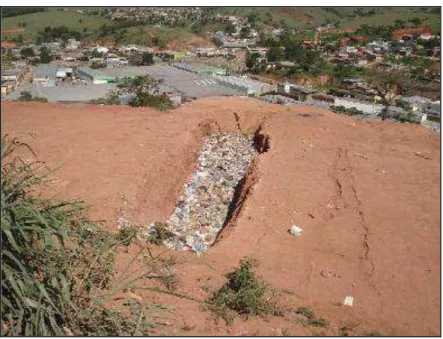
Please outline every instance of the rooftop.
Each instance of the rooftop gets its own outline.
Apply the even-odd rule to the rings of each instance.
[[[57,71],[59,66],[54,64],[38,64],[35,68],[33,72],[33,79],[42,78],[55,78],[56,74]]]

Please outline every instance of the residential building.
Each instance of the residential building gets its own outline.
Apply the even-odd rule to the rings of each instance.
[[[54,86],[55,84],[56,75],[59,67],[55,64],[38,64],[34,69],[32,77],[32,82],[36,84],[39,84],[47,86]]]
[[[375,115],[380,113],[383,110],[384,106],[382,105],[363,102],[350,98],[347,98],[335,97],[334,104],[336,106],[342,106],[348,109],[353,108],[355,108],[361,111],[366,114],[371,114]]]
[[[106,67],[109,68],[120,67],[124,67],[129,65],[129,61],[125,58],[121,58],[115,57],[117,58],[106,58]]]
[[[226,69],[205,65],[204,64],[188,63],[182,62],[172,63],[171,65],[177,68],[193,73],[200,75],[226,75]]]
[[[67,50],[75,50],[79,48],[81,43],[82,42],[75,40],[77,39],[68,39],[68,41],[65,48]]]
[[[81,77],[86,78],[86,79],[94,84],[99,84],[114,83],[118,80],[115,76],[107,74],[98,69],[93,69],[87,66],[81,66],[83,67],[78,67],[76,70],[76,74]]]
[[[97,51],[96,52],[105,54],[108,53],[109,49],[108,47],[102,46],[96,46],[92,48],[93,51]]]
[[[73,73],[73,69],[71,68],[59,68],[56,73],[56,78],[59,78],[64,79],[68,77],[72,77]]]

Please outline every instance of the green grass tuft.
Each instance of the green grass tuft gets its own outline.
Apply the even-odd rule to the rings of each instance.
[[[150,234],[148,238],[148,241],[154,244],[159,245],[160,245],[165,241],[173,237],[174,235],[172,232],[167,229],[164,223],[159,222],[155,222],[151,230],[150,229]]]
[[[329,326],[329,322],[327,319],[321,318],[317,318],[315,312],[312,308],[304,307],[300,307],[296,309],[296,314],[299,314],[307,318],[307,322],[304,323],[308,325],[309,326],[316,327],[320,327],[324,328]]]
[[[112,287],[114,272],[114,256],[116,247],[127,244],[127,238],[111,235],[86,217],[81,202],[55,201],[39,198],[39,191],[45,182],[48,173],[38,161],[26,162],[19,156],[32,149],[28,146],[4,135],[1,146],[2,156],[1,200],[2,256],[1,278],[2,290],[2,334],[9,336],[55,336],[78,335],[105,336],[128,335],[146,335],[156,323],[147,319],[147,313],[144,306],[140,304],[122,308],[107,309],[106,304],[109,300],[101,296]]]
[[[253,316],[266,314],[281,315],[281,311],[277,309],[271,299],[268,288],[265,283],[258,278],[252,270],[257,263],[247,258],[240,260],[240,267],[226,275],[228,280],[225,285],[213,293],[211,297],[207,300],[207,308],[213,312],[216,318],[222,317],[228,324],[232,323],[235,315],[246,316]]]
[[[139,231],[138,228],[134,227],[121,227],[119,231],[116,236],[116,241],[120,242],[123,246],[129,246],[137,237]]]
[[[300,314],[304,316],[309,319],[314,319],[316,315],[315,316],[315,311],[313,309],[305,307],[300,307],[296,309],[296,314]]]

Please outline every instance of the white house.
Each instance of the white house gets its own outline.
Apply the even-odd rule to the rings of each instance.
[[[383,105],[360,102],[350,98],[344,98],[336,97],[334,103],[335,106],[342,106],[348,109],[353,108],[355,108],[361,111],[366,114],[377,114],[381,112],[384,106]]]
[[[75,40],[77,39],[69,39],[67,44],[66,47],[67,50],[73,50],[78,49],[81,43],[82,42]]]
[[[97,47],[93,47],[92,50],[97,52],[106,54],[109,50],[109,48],[102,46],[95,46]]]

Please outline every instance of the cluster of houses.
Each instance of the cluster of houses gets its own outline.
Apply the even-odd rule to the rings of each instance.
[[[388,55],[397,57],[406,56],[414,56],[414,50],[418,47],[416,43],[416,39],[427,40],[435,37],[430,29],[426,28],[411,28],[409,29],[393,30],[391,40],[388,41],[379,39],[364,44],[362,36],[352,36],[343,38],[338,41],[340,45],[338,49],[332,48],[327,48],[336,45],[333,43],[325,43],[321,41],[305,41],[305,45],[323,52],[325,57],[334,62],[339,62],[345,60],[350,60],[357,66],[363,66],[371,62],[383,62]],[[426,56],[436,58],[440,57],[440,46],[426,49]]]
[[[136,76],[139,70],[132,65],[139,65],[144,53],[149,52],[158,57],[168,56],[168,60],[175,59],[169,66],[204,77],[211,77],[211,86],[217,84],[251,95],[259,95],[273,91],[293,98],[298,101],[326,102],[331,105],[356,108],[368,114],[377,114],[383,107],[374,101],[375,91],[361,79],[342,79],[339,88],[340,92],[335,95],[326,95],[311,87],[306,87],[285,83],[275,86],[251,79],[228,75],[225,69],[189,62],[175,62],[179,59],[190,57],[233,57],[240,50],[247,50],[251,53],[258,53],[261,61],[267,62],[267,69],[275,67],[275,63],[268,63],[266,59],[268,48],[256,46],[259,41],[259,33],[248,23],[248,19],[230,15],[215,14],[213,20],[230,26],[229,32],[219,31],[212,33],[212,37],[218,40],[219,48],[207,47],[195,48],[184,53],[137,45],[103,46],[88,46],[74,39],[70,39],[64,42],[58,41],[38,45],[28,44],[15,48],[1,49],[13,60],[8,67],[2,67],[2,97],[17,89],[21,85],[30,63],[39,60],[41,47],[49,48],[54,61],[49,64],[38,65],[33,71],[32,82],[35,86],[51,87],[83,85],[111,85],[124,75]],[[389,41],[379,39],[365,43],[361,36],[354,35],[351,29],[347,37],[331,42],[322,39],[322,35],[327,33],[332,27],[317,27],[316,39],[302,41],[303,48],[319,51],[324,58],[334,63],[349,61],[355,65],[364,67],[376,64],[382,65],[388,56],[415,56],[417,38],[426,41],[435,37],[429,28],[413,28],[394,30]],[[143,20],[155,24],[169,24],[174,25],[183,20],[197,21],[208,14],[198,7],[167,7],[125,8],[105,9],[105,15],[114,20]],[[410,103],[414,114],[432,119],[440,116],[440,103],[421,97],[401,98]],[[427,57],[440,58],[440,46],[435,46],[426,51]],[[276,39],[285,32],[280,28],[273,28],[268,34]],[[22,59],[22,51],[26,48],[32,49],[35,56]],[[292,67],[295,63],[287,61],[279,61],[279,67]],[[170,87],[163,90],[173,97],[178,97],[177,92]],[[329,81],[328,76],[322,76],[321,85]],[[205,86],[197,79],[195,86]],[[434,75],[440,77],[439,68]]]
[[[108,8],[104,13],[106,17],[115,20],[138,21],[146,22],[152,24],[175,25],[184,20],[194,21],[202,19],[203,13],[202,9],[198,7],[119,7],[117,8]]]
[[[217,14],[214,21],[229,24],[233,27],[233,31],[229,32],[222,31],[218,31],[214,33],[211,32],[212,36],[219,41],[222,47],[227,48],[247,48],[251,46],[255,46],[259,39],[259,33],[256,29],[252,28],[248,22],[247,18],[240,18],[236,16],[229,15],[225,15]]]
[[[287,82],[278,84],[276,93],[293,99],[297,102],[301,102],[322,107],[334,106],[349,109],[356,109],[367,115],[376,115],[382,112],[385,107],[377,102],[377,97],[374,90],[361,79],[343,79],[344,82],[352,92],[353,98],[349,95],[337,95],[327,94],[318,89],[311,87],[292,84]],[[388,115],[405,117],[406,120],[412,122],[423,122],[427,120],[440,122],[440,108],[441,110],[440,100],[434,101],[428,98],[417,96],[408,97],[402,96],[397,96],[388,110]],[[409,104],[411,107],[407,110],[394,104],[397,101],[402,101]]]
[[[11,65],[7,67],[2,65],[1,72],[1,96],[3,97],[16,89],[20,84],[24,76],[28,69],[28,66],[26,62],[21,60],[11,62]]]

